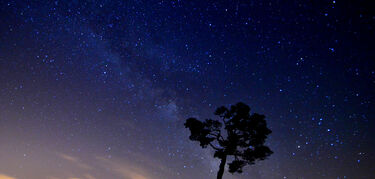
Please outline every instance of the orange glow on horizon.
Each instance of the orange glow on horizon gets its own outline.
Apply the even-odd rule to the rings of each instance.
[[[2,174],[0,174],[0,179],[17,179],[13,177],[12,177]]]

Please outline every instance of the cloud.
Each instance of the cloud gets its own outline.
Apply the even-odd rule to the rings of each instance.
[[[105,157],[98,156],[90,159],[90,166],[78,158],[73,156],[62,153],[57,153],[57,156],[63,159],[69,163],[75,168],[79,168],[78,172],[75,172],[68,174],[68,179],[96,179],[100,172],[105,170],[109,177],[117,176],[117,178],[128,179],[143,179],[160,178],[164,178],[160,176],[151,175],[152,171],[158,171],[162,173],[167,171],[167,169],[157,162],[155,162],[143,156],[139,155],[133,154],[135,158],[136,158],[144,162],[139,163],[134,161],[131,162],[127,160],[121,160],[109,159]],[[90,173],[86,172],[90,169]]]
[[[87,179],[97,179],[95,177],[90,174],[84,174],[84,177]]]
[[[16,179],[16,178],[3,174],[0,174],[0,179]]]
[[[61,153],[58,153],[58,157],[59,156],[63,159],[68,161],[83,169],[90,170],[92,169],[92,167],[80,161],[79,159],[69,155]]]
[[[109,168],[117,174],[125,179],[151,179],[151,178],[147,173],[146,171],[141,168],[131,165],[129,163],[114,161],[107,159],[103,157],[97,157],[98,160],[105,166]]]

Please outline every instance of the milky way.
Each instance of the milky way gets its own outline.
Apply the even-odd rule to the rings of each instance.
[[[69,178],[92,179],[105,179],[114,178],[135,179],[216,178],[219,161],[213,157],[213,151],[199,148],[198,143],[188,140],[189,132],[183,125],[187,117],[211,118],[215,109],[223,105],[227,106],[241,101],[249,105],[254,112],[266,115],[269,128],[273,131],[266,143],[275,153],[268,159],[244,168],[244,173],[232,175],[226,172],[224,178],[253,178],[262,179],[285,178],[375,178],[374,168],[375,154],[374,110],[375,72],[374,33],[375,15],[371,5],[360,2],[334,1],[319,2],[305,1],[284,2],[274,1],[181,1],[52,1],[44,2],[0,1],[0,179],[65,179]]]

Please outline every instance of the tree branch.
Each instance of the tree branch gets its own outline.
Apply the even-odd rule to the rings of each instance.
[[[225,140],[224,139],[221,135],[221,131],[219,130],[214,130],[218,132],[217,134],[212,133],[208,133],[211,135],[215,137],[216,137],[217,140],[221,142]]]
[[[224,116],[220,116],[223,118],[221,118],[224,124],[226,125],[228,123],[225,121],[225,117]]]
[[[216,147],[211,143],[208,144],[214,149],[217,150],[221,150],[221,149]]]

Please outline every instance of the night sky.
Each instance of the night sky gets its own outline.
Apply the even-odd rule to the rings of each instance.
[[[223,178],[290,179],[334,178],[365,179],[375,178],[375,28],[374,6],[360,1],[271,1],[253,0],[211,1],[169,0],[107,1],[91,0],[23,2],[1,0],[0,5],[0,179],[172,179],[215,178],[220,160],[213,158],[213,150],[199,148],[199,144],[188,139],[190,133],[183,125],[188,117],[202,119],[214,117],[213,113],[216,108],[223,105],[227,106],[241,101],[249,105],[254,112],[266,115],[268,126],[273,132],[266,143],[275,152],[268,159],[244,168],[244,173],[232,175],[226,171]]]

